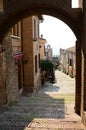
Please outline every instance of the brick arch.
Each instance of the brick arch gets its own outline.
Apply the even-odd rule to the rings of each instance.
[[[71,6],[71,0],[53,0],[55,1],[49,0],[21,0],[23,1],[19,0],[10,0],[7,5],[6,4],[4,10],[0,15],[0,42],[3,38],[3,37],[5,34],[9,29],[10,28],[17,22],[23,18],[31,15],[41,14],[50,15],[59,19],[66,23],[72,30],[77,38],[78,40],[79,35],[81,14],[81,10],[79,9],[72,9]]]
[[[14,24],[23,18],[28,16],[42,14],[49,15],[57,18],[63,21],[64,22],[71,28],[75,35],[77,39],[77,43],[78,43],[76,47],[77,48],[77,52],[76,57],[77,57],[76,62],[77,69],[76,78],[77,76],[76,83],[77,81],[76,88],[76,104],[75,108],[77,113],[80,113],[81,107],[81,37],[80,33],[81,29],[82,12],[81,9],[72,9],[71,6],[71,1],[73,0],[6,0],[7,2],[7,3],[4,8],[4,11],[2,12],[0,12],[0,42],[2,41],[5,34]]]

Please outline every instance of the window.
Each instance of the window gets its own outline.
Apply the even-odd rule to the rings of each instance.
[[[72,66],[73,66],[73,60],[71,58],[69,61],[69,65]]]
[[[38,38],[39,36],[39,22],[38,24]]]
[[[46,49],[44,44],[44,56],[46,56]]]
[[[37,55],[35,55],[35,73],[37,73]]]
[[[40,54],[38,54],[39,56],[39,69],[40,67]]]
[[[36,37],[36,20],[34,18],[34,40]]]

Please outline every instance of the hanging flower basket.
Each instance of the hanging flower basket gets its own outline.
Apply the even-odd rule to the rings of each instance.
[[[18,53],[14,53],[13,56],[14,60],[19,60],[23,58],[24,54],[23,52],[16,52]]]

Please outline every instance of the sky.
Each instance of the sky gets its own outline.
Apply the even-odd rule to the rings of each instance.
[[[40,35],[42,34],[44,39],[48,40],[47,41],[47,44],[50,44],[53,49],[53,55],[59,55],[59,50],[60,48],[65,49],[69,48],[70,47],[75,46],[76,38],[74,34],[67,24],[66,24],[60,20],[54,17],[49,16],[45,15],[43,15],[44,20],[43,23],[40,23]]]
[[[49,16],[45,15],[43,15],[44,20],[43,23],[40,23],[40,35],[42,34],[44,39],[45,39],[47,40],[47,44],[50,44],[53,49],[53,55],[59,55],[59,50],[60,48],[65,49],[66,49],[70,47],[75,46],[76,38],[74,34],[68,25],[66,24],[62,21],[54,17]],[[78,6],[78,0],[72,0],[72,7],[77,8]]]

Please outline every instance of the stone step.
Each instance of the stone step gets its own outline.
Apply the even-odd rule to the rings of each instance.
[[[43,123],[43,120],[39,121],[33,121],[28,125],[27,126],[25,129],[26,130],[33,130],[34,128],[38,130],[40,129],[41,130],[41,129],[48,130],[46,129],[51,130],[85,130],[84,125],[81,123],[73,122],[69,121],[65,121],[61,122],[63,121],[52,120],[46,119],[46,121],[45,119]]]
[[[62,103],[66,100],[67,101],[74,102],[75,100],[71,98],[72,99],[63,99],[65,98],[61,99],[63,98],[57,99],[50,100],[52,99],[50,99],[46,101],[46,97],[45,99],[40,100],[42,99],[34,99],[36,100],[32,99],[27,101],[26,100],[25,103],[33,103],[35,101],[36,102],[40,102],[38,101],[42,102],[49,103],[55,102],[53,103]],[[23,103],[24,103],[24,101],[22,102]]]
[[[27,122],[22,121],[18,122],[20,121],[16,122],[17,121],[13,122],[8,123],[10,122],[2,122],[0,125],[0,130],[24,130],[22,129],[27,130],[86,130],[84,126],[81,122],[71,121],[70,121],[66,119],[67,120],[59,119],[61,120],[57,119],[47,119],[41,118],[43,119],[34,119],[31,123],[26,121]]]
[[[29,100],[37,98],[38,99],[47,99],[45,98],[49,99],[54,100],[52,99],[59,98],[74,98],[76,96],[72,95],[67,95],[65,94],[61,95],[63,94],[59,94],[55,95],[57,94],[52,94],[52,96],[50,95],[46,95],[42,94],[44,95],[37,94],[39,95],[32,96],[27,98],[23,97],[23,100],[28,101],[29,98]]]
[[[85,130],[82,128],[83,129],[79,128],[81,129],[77,128],[41,128],[41,130]],[[27,128],[24,130],[40,130],[40,128]]]
[[[48,105],[52,104],[61,105],[65,104],[63,105],[67,104],[71,104],[69,105],[74,104],[75,101],[73,100],[66,100],[66,101],[63,99],[59,99],[56,101],[47,101],[43,100],[45,101],[41,100],[35,100],[37,101],[30,100],[24,104],[27,105],[34,104],[35,106],[35,104],[39,105],[42,104]],[[20,106],[21,106],[25,103],[23,102],[22,102],[17,105]]]

